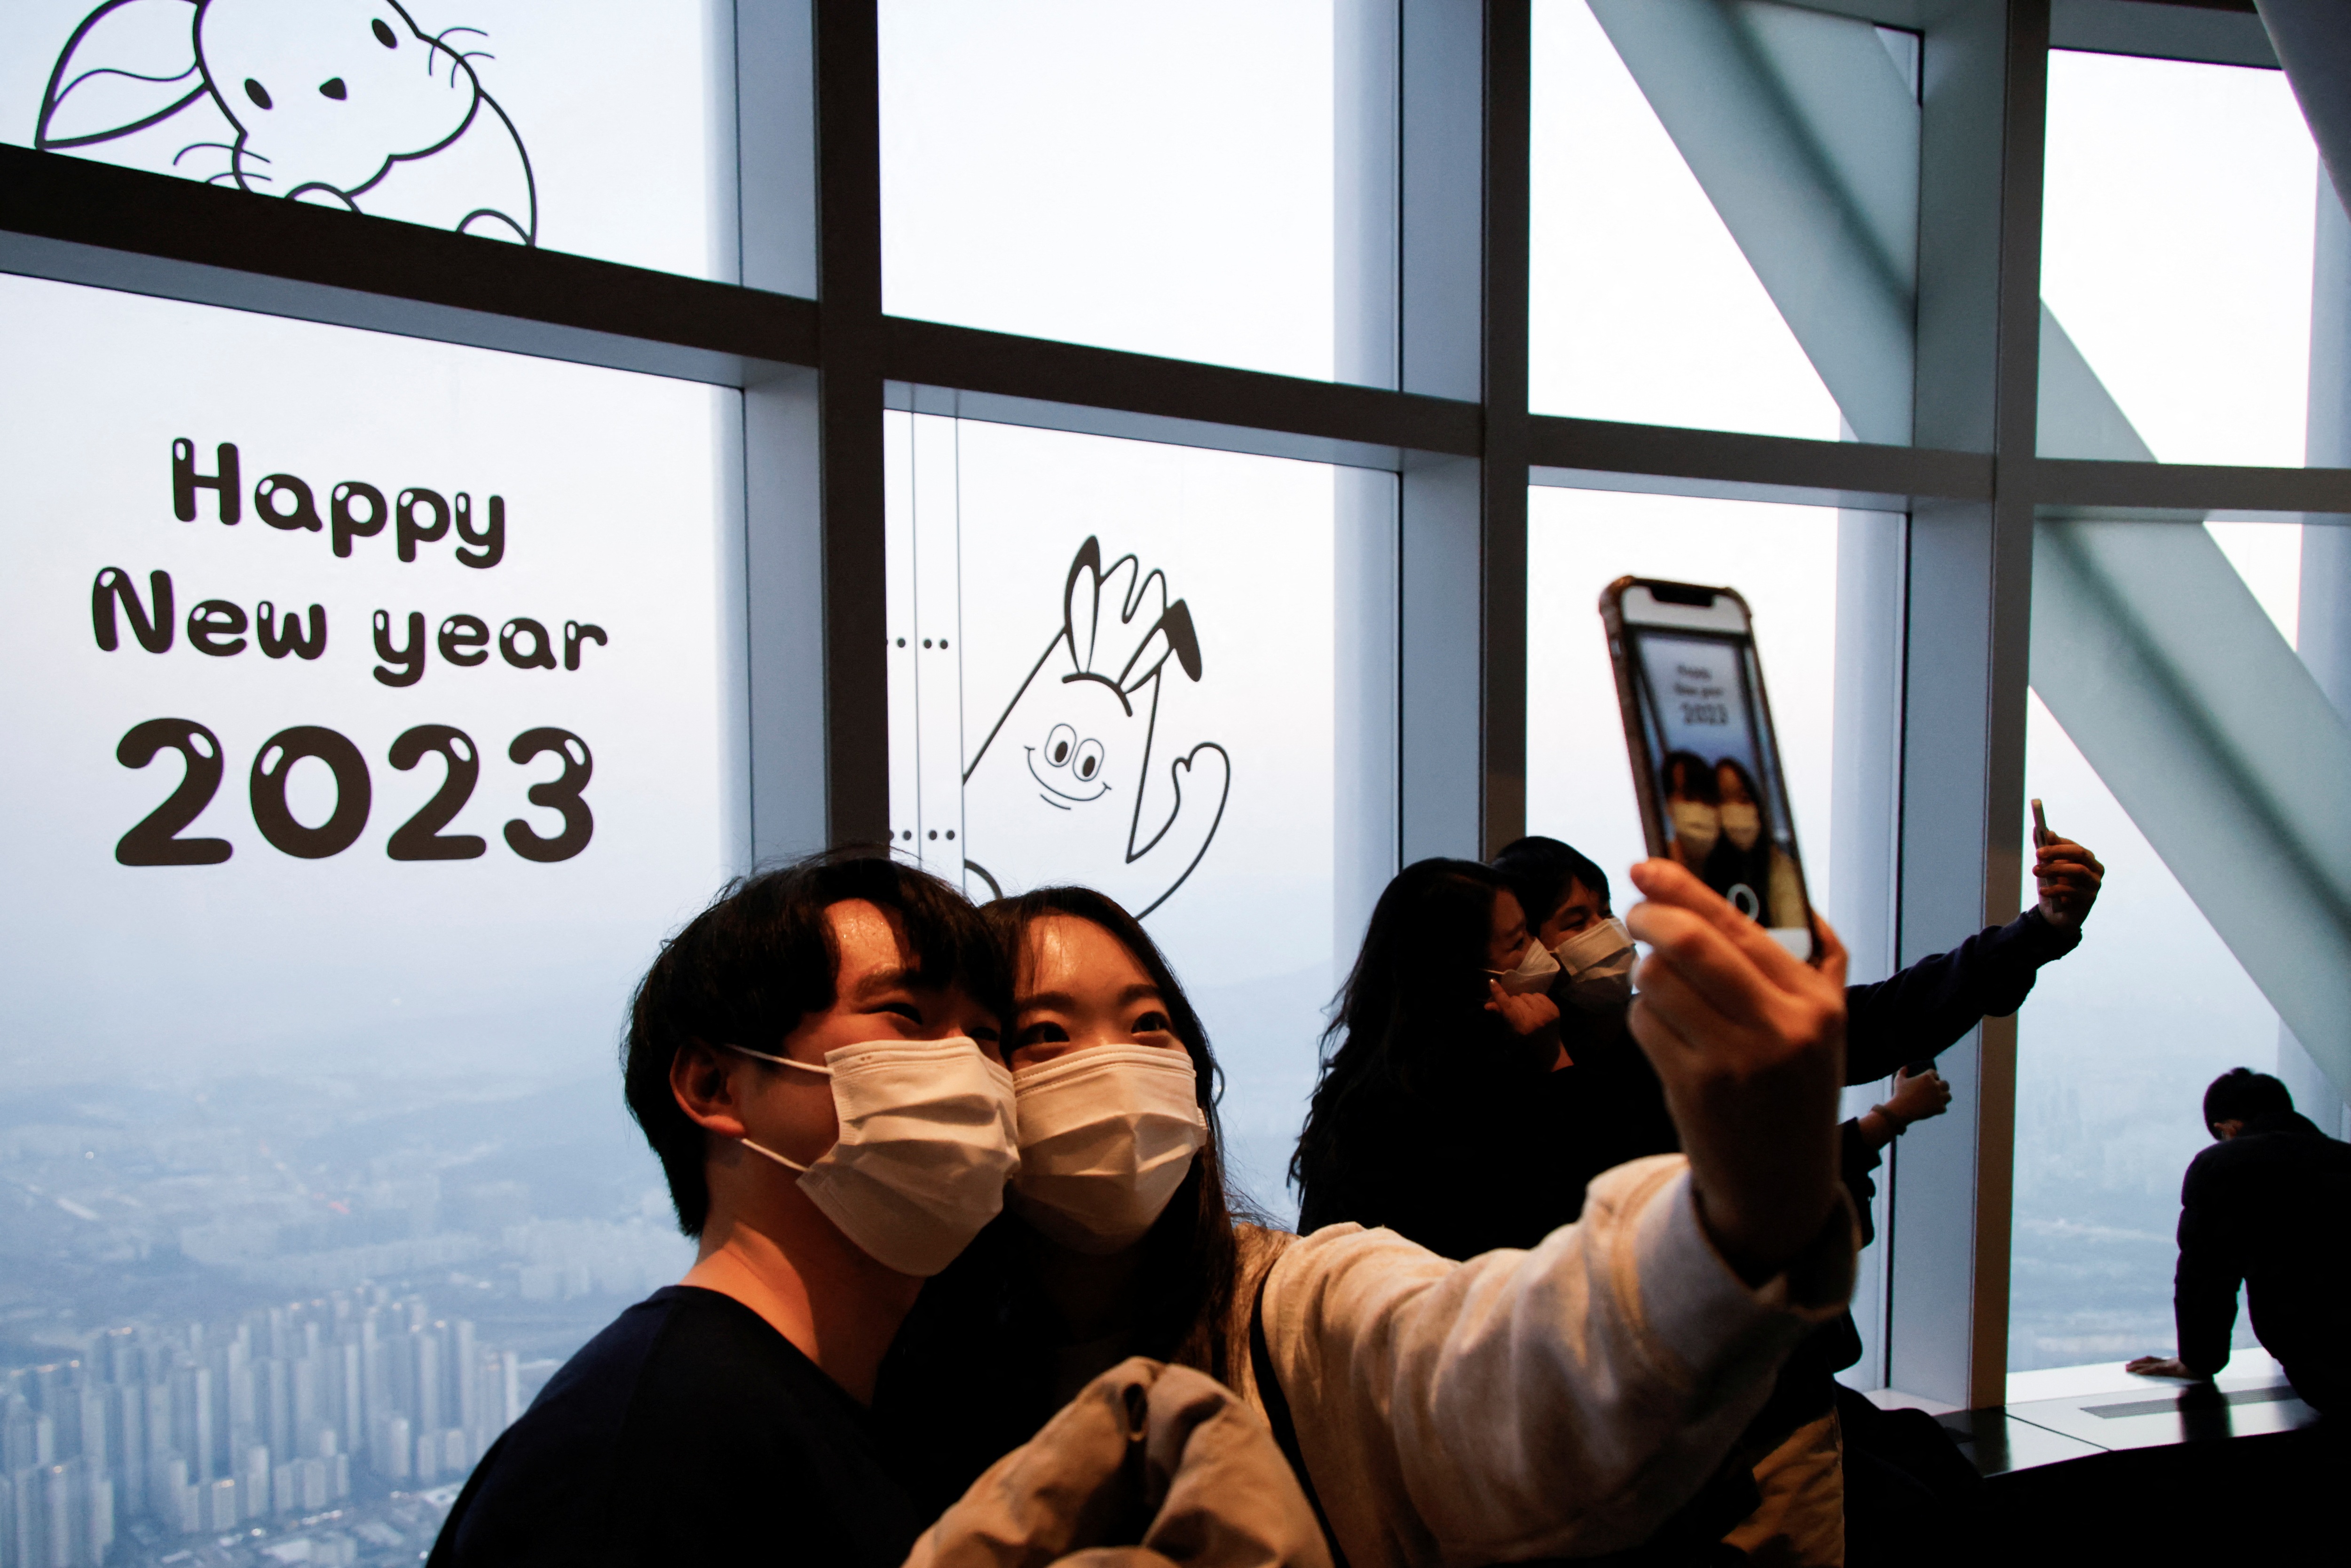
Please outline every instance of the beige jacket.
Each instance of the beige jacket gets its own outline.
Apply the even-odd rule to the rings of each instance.
[[[1332,1568],[1322,1533],[1272,1437],[1231,1391],[1198,1372],[1135,1356],[1096,1377],[1033,1438],[996,1463],[921,1537],[904,1568]]]
[[[1724,1263],[1699,1228],[1683,1156],[1663,1155],[1619,1166],[1592,1182],[1582,1218],[1530,1251],[1499,1250],[1457,1265],[1386,1231],[1333,1225],[1301,1239],[1251,1228],[1243,1235],[1243,1277],[1229,1333],[1235,1383],[1261,1412],[1248,1343],[1249,1313],[1263,1281],[1267,1347],[1319,1500],[1351,1568],[1437,1564],[1452,1568],[1539,1557],[1594,1555],[1639,1543],[1706,1481],[1769,1393],[1779,1362],[1802,1334],[1841,1310],[1852,1288],[1855,1234],[1843,1207],[1802,1259],[1761,1290],[1748,1288]]]

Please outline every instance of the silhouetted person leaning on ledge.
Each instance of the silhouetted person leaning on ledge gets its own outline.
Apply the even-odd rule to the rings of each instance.
[[[2280,1363],[2297,1395],[2314,1408],[2339,1413],[2351,1408],[2351,1145],[2326,1136],[2294,1109],[2290,1093],[2279,1079],[2239,1067],[2217,1078],[2204,1093],[2203,1116],[2217,1143],[2195,1155],[2184,1178],[2175,1289],[2178,1358],[2147,1356],[2129,1362],[2126,1370],[2146,1375],[2210,1380],[2229,1364],[2239,1283],[2245,1284],[2251,1320],[2262,1346]]]

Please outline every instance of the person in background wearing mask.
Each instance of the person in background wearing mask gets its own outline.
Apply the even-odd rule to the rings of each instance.
[[[1722,831],[1716,771],[1701,758],[1687,751],[1670,752],[1664,760],[1664,803],[1670,831],[1669,856],[1693,872],[1701,873]]]
[[[1952,952],[1925,958],[1886,981],[1848,988],[1847,1085],[1899,1075],[1888,1103],[1840,1127],[1840,1170],[1869,1241],[1877,1152],[1913,1122],[1941,1113],[1950,1092],[1937,1073],[1905,1067],[1930,1060],[1989,1016],[2002,1016],[2021,1007],[2041,966],[2072,950],[2100,888],[2104,868],[2086,848],[2052,835],[2039,844],[2034,869],[2040,901],[2013,922],[1970,938]],[[1853,1518],[1852,1562],[1874,1562],[1878,1544],[1904,1539],[1903,1511],[1951,1479],[1917,1456],[1917,1436],[1834,1381],[1834,1373],[1857,1362],[1864,1347],[1848,1315],[1824,1328],[1792,1354],[1744,1445],[1766,1457],[1755,1471],[1764,1505],[1731,1540],[1757,1560],[1803,1563],[1844,1560],[1844,1519]],[[1519,893],[1540,937],[1556,939],[1570,997],[1564,1053],[1576,1067],[1537,1093],[1552,1135],[1546,1146],[1561,1168],[1545,1187],[1560,1208],[1522,1218],[1523,1234],[1581,1203],[1581,1185],[1624,1160],[1675,1147],[1663,1092],[1639,1053],[1612,1048],[1628,1015],[1612,980],[1579,987],[1571,947],[1612,948],[1605,877],[1588,859],[1555,839],[1530,837],[1507,845],[1493,861]],[[1844,1425],[1854,1426],[1865,1448],[1874,1437],[1897,1451],[1855,1465],[1857,1495],[1844,1499],[1834,1459]],[[1709,876],[1735,841],[1726,807],[1721,843],[1709,857]],[[1721,779],[1727,803],[1744,778]]]
[[[2128,1363],[2126,1370],[2142,1375],[2210,1381],[2228,1364],[2241,1283],[2256,1334],[2305,1404],[2336,1416],[2351,1407],[2351,1145],[2328,1136],[2294,1110],[2288,1088],[2277,1078],[2239,1066],[2213,1080],[2203,1097],[2203,1120],[2216,1142],[2194,1156],[2184,1179],[2174,1289],[2178,1357],[2144,1356]]]
[[[1464,1260],[1500,1247],[1531,1247],[1581,1211],[1583,1186],[1598,1170],[1571,1169],[1552,1153],[1566,1126],[1598,1134],[1574,1120],[1581,1081],[1562,1073],[1581,1045],[1565,1043],[1561,1007],[1535,989],[1514,994],[1503,981],[1532,970],[1536,944],[1507,877],[1474,862],[1430,859],[1405,868],[1380,895],[1325,1041],[1327,1056],[1290,1167],[1305,1233],[1342,1220],[1391,1228],[1442,1256]]]
[[[478,1465],[447,1519],[430,1560],[437,1565],[732,1563],[901,1564],[927,1520],[892,1473],[867,1409],[883,1355],[923,1289],[998,1213],[1016,1159],[1014,1088],[998,1041],[1011,994],[1002,951],[968,903],[942,882],[882,858],[828,858],[739,881],[666,945],[636,990],[625,1051],[626,1101],[665,1170],[681,1228],[700,1240],[699,1259],[683,1281],[629,1309],[571,1358]]]
[[[1802,881],[1794,862],[1766,833],[1759,793],[1745,766],[1727,757],[1716,764],[1720,837],[1705,863],[1703,878],[1743,911],[1768,925],[1786,928],[1802,926],[1805,904]]]
[[[1549,994],[1560,1011],[1561,1058],[1554,1065],[1573,1070],[1545,1079],[1537,1092],[1552,1103],[1546,1113],[1558,1130],[1551,1155],[1566,1166],[1553,1179],[1563,1185],[1590,1178],[1627,1160],[1676,1148],[1674,1129],[1654,1072],[1628,1030],[1635,949],[1625,923],[1614,915],[1609,878],[1595,862],[1562,841],[1543,836],[1517,840],[1495,857],[1491,867],[1507,881],[1531,927],[1535,945],[1550,950],[1560,967]]]
[[[1612,915],[1607,877],[1593,862],[1557,839],[1531,835],[1507,845],[1494,857],[1491,867],[1506,880],[1537,941],[1550,946],[1560,967],[1550,994],[1559,1007],[1565,1065],[1591,1062],[1614,1070],[1583,1081],[1602,1108],[1593,1119],[1607,1129],[1636,1129],[1644,1142],[1627,1155],[1619,1142],[1586,1146],[1572,1141],[1553,1152],[1587,1179],[1625,1158],[1670,1149],[1661,1092],[1644,1059],[1610,1049],[1625,1036],[1634,956],[1630,935]],[[1858,1086],[1892,1076],[1907,1064],[1927,1061],[1966,1035],[1983,1017],[2012,1014],[2029,994],[2040,967],[2073,950],[2102,884],[2103,864],[2083,845],[2052,835],[2037,847],[2034,868],[2038,902],[2011,923],[1970,937],[1950,952],[1923,958],[1886,980],[1847,988],[1847,1084]]]
[[[1357,1567],[1595,1553],[1637,1543],[1713,1469],[1785,1345],[1836,1309],[1851,1235],[1828,1178],[1836,986],[1761,938],[1679,868],[1657,862],[1635,921],[1655,945],[1651,1043],[1683,1114],[1692,1159],[1649,1162],[1601,1183],[1590,1215],[1533,1249],[1456,1266],[1390,1233],[1341,1226],[1303,1240],[1274,1230],[1224,1194],[1215,1109],[1217,1069],[1198,1019],[1143,928],[1108,898],[1083,889],[1047,889],[988,907],[1016,953],[1017,997],[1010,1046],[1023,1156],[1006,1215],[927,1294],[886,1366],[879,1409],[931,1452],[942,1494],[1097,1364],[1128,1352],[1179,1359],[1230,1381],[1265,1413],[1345,1560]],[[1493,971],[1514,969],[1521,953],[1466,943],[1453,1017],[1481,1023],[1489,1041],[1525,1056]],[[1446,1155],[1448,1116],[1431,1104],[1386,1158],[1423,1173]],[[1789,1158],[1789,1127],[1819,1122],[1818,1159]],[[1774,1238],[1761,1257],[1741,1230],[1768,1214]],[[994,1410],[1008,1425],[989,1431],[946,1416]]]

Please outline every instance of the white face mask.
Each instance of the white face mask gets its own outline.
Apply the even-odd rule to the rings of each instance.
[[[1750,850],[1760,839],[1761,825],[1759,807],[1751,803],[1725,803],[1719,809],[1722,833],[1741,852]]]
[[[1687,864],[1694,866],[1703,862],[1712,849],[1721,831],[1721,815],[1717,806],[1699,801],[1683,800],[1670,803],[1669,811],[1674,838],[1683,850]]]
[[[1637,957],[1629,931],[1621,920],[1611,916],[1562,941],[1554,954],[1567,976],[1569,1000],[1581,1011],[1598,1013],[1624,1006],[1632,996],[1632,971]]]
[[[936,1040],[881,1040],[829,1051],[824,1067],[730,1045],[737,1054],[831,1078],[839,1127],[838,1141],[814,1162],[802,1166],[746,1137],[744,1146],[799,1174],[799,1186],[851,1241],[883,1265],[904,1274],[928,1278],[945,1269],[1001,1209],[1006,1180],[1019,1166],[1012,1074],[985,1056],[973,1040],[960,1037]]]
[[[1085,1255],[1104,1256],[1132,1246],[1148,1231],[1184,1179],[1207,1137],[1207,1121],[1197,1103],[1196,1072],[1188,1052],[1158,1047],[1122,1044],[1089,1048],[1014,1073],[1021,1158],[1009,1199],[1017,1212],[1049,1239]]]
[[[1561,967],[1559,962],[1539,942],[1530,941],[1521,958],[1514,968],[1504,971],[1487,971],[1507,993],[1512,996],[1549,991]]]

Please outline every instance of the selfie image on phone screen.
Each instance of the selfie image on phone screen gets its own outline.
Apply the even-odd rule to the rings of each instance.
[[[1792,820],[1745,604],[1733,591],[1626,580],[1614,585],[1604,603],[1651,852],[1678,862],[1800,956],[1811,956],[1811,919]]]

